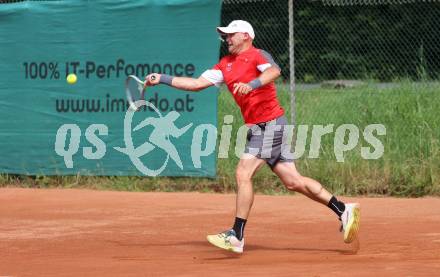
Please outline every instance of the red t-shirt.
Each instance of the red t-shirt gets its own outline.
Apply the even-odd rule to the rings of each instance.
[[[246,124],[255,124],[269,121],[283,115],[284,111],[278,102],[275,84],[272,82],[254,90],[245,95],[233,94],[234,89],[233,85],[240,82],[247,83],[257,78],[265,70],[271,66],[277,66],[270,55],[263,50],[253,47],[237,55],[228,55],[222,58],[219,63],[215,65],[212,69],[206,71],[201,75],[216,86],[225,83],[241,110],[242,115]]]

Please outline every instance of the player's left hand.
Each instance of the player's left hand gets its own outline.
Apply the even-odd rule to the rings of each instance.
[[[248,84],[247,83],[243,83],[239,82],[240,83],[236,83],[232,86],[234,87],[233,94],[239,93],[237,94],[242,95],[243,95],[247,94],[252,91],[252,87]]]

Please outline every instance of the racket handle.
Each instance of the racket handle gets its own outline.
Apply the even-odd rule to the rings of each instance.
[[[153,82],[156,78],[154,75],[150,77],[150,78]]]

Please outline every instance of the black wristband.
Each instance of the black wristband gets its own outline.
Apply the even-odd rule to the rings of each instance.
[[[165,84],[170,86],[172,85],[172,81],[174,77],[170,75],[165,74],[161,74],[160,78],[159,83]]]
[[[252,87],[253,91],[254,90],[262,86],[262,85],[261,81],[257,78],[248,83],[249,86]]]

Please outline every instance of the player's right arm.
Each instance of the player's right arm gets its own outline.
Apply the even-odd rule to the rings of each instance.
[[[176,77],[163,74],[153,73],[146,76],[146,80],[148,85],[152,85],[152,86],[160,84],[166,84],[170,86],[181,90],[190,91],[199,91],[208,87],[215,85],[213,83],[201,76],[198,78],[180,77]]]
[[[153,73],[146,76],[146,84],[149,85],[165,84],[178,89],[189,91],[199,91],[213,85],[219,87],[224,81],[220,63],[217,64],[211,69],[206,70],[199,78],[179,77],[172,76],[164,74]]]

